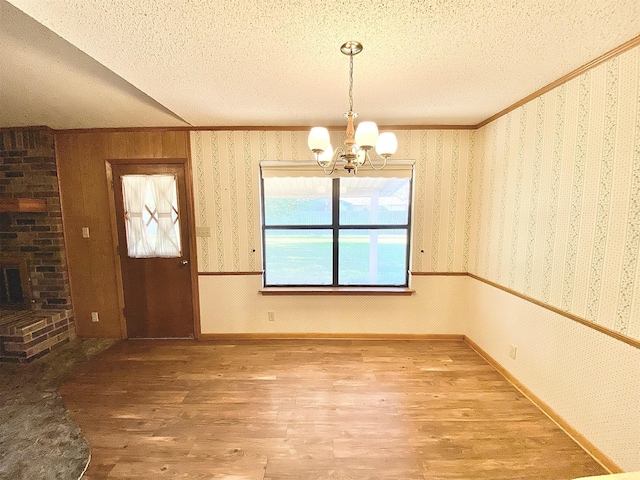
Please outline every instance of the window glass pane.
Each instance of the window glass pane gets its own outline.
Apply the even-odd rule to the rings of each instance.
[[[326,177],[271,177],[264,179],[264,219],[265,225],[275,226],[280,225],[330,225],[332,220],[331,206],[332,190],[331,179]]]
[[[331,230],[325,229],[320,230],[298,229],[267,229],[265,233],[265,285],[330,285],[332,281],[332,268],[333,234]]]
[[[125,175],[121,176],[125,213],[125,224],[128,255],[132,258],[147,258],[158,257],[169,258],[181,256],[180,232],[176,179],[174,175]]]
[[[344,285],[406,285],[407,263],[406,259],[407,249],[407,229],[369,229],[365,230],[341,229],[339,233],[339,284]]]
[[[408,178],[349,177],[340,179],[340,225],[407,225],[408,221],[410,182]]]

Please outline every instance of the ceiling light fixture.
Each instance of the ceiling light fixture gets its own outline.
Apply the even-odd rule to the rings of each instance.
[[[313,127],[309,133],[308,144],[313,153],[318,164],[323,170],[326,175],[331,175],[335,170],[339,159],[344,165],[344,169],[349,173],[357,174],[357,170],[368,161],[372,169],[381,171],[386,165],[387,159],[397,151],[397,139],[393,133],[387,132],[379,134],[377,125],[373,122],[367,121],[360,122],[354,135],[354,120],[358,115],[353,109],[353,57],[362,51],[363,45],[356,41],[348,41],[341,46],[341,52],[349,57],[350,64],[349,81],[349,111],[344,115],[347,119],[346,136],[344,147],[339,147],[334,151],[331,145],[329,133],[325,127]],[[369,153],[375,147],[376,151],[383,159],[382,165],[377,167],[372,162]]]

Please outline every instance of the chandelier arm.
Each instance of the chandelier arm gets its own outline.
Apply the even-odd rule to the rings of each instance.
[[[332,159],[327,167],[325,167],[320,163],[319,158],[319,154],[316,154],[316,158],[318,165],[322,168],[324,173],[328,176],[333,174],[336,169],[337,165],[337,160],[346,152],[342,147],[338,147],[335,151]],[[332,168],[328,172],[327,168],[330,164]]]
[[[325,175],[330,175],[334,172],[335,168],[335,160],[332,160],[330,164],[329,164],[330,166],[333,162],[333,166],[330,171],[327,171],[327,167],[323,166],[319,158],[320,154],[317,153],[315,154],[317,163],[323,171]]]
[[[383,163],[381,167],[375,167],[371,158],[368,151],[367,151],[365,155],[366,159],[369,163],[370,167],[374,170],[378,171],[384,169],[386,165],[387,159],[386,155],[383,158]]]

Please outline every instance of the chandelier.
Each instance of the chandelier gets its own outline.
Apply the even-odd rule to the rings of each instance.
[[[331,175],[335,170],[338,163],[344,164],[343,168],[349,173],[357,174],[357,169],[367,162],[373,170],[382,170],[386,165],[387,159],[397,151],[397,139],[393,133],[387,132],[379,134],[377,125],[372,121],[361,121],[354,132],[354,120],[358,115],[353,109],[353,57],[362,51],[363,45],[356,41],[348,41],[342,45],[340,49],[342,53],[349,56],[350,67],[349,76],[349,111],[344,114],[347,119],[346,136],[343,147],[339,147],[334,151],[331,144],[328,130],[323,127],[313,127],[309,133],[308,145],[313,153],[318,164],[323,170],[326,175]],[[375,166],[368,152],[374,148],[382,158],[381,165]]]

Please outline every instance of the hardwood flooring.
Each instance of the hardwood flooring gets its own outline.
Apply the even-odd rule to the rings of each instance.
[[[84,479],[232,479],[236,480],[351,479],[493,479],[568,479],[607,472],[499,374],[462,341],[257,340],[230,342],[162,341],[124,341],[94,359],[67,381],[60,392],[92,448],[92,459]]]

